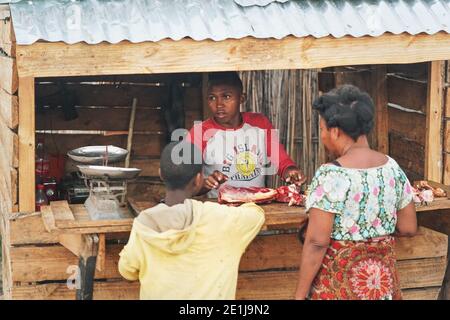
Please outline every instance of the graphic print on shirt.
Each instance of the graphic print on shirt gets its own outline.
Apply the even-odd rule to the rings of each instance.
[[[267,159],[265,143],[265,130],[245,124],[243,127],[237,130],[225,130],[216,132],[213,138],[208,141],[206,150],[205,162],[210,169],[207,173],[217,170],[225,174],[229,177],[229,181],[242,182],[247,182],[252,181],[258,185],[264,185],[263,168]]]

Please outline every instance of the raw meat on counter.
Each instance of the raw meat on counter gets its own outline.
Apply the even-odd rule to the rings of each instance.
[[[273,201],[288,203],[289,206],[294,205],[302,205],[304,202],[305,196],[300,193],[295,185],[283,186],[276,189],[261,187],[253,187],[249,188],[241,187],[233,187],[224,185],[219,188],[218,202],[224,204],[238,205],[244,203],[250,202],[259,203],[269,203]]]
[[[283,202],[288,203],[288,207],[289,206],[295,205],[300,206],[304,204],[305,196],[301,194],[300,195],[299,188],[294,184],[292,184],[288,186],[282,186],[277,188],[277,195],[275,200],[278,202]]]
[[[428,182],[421,180],[423,181],[418,181],[414,183],[413,190],[413,201],[418,205],[423,204],[427,204],[433,202],[435,197],[446,197],[447,195],[445,191],[443,190],[444,189],[431,187]]]

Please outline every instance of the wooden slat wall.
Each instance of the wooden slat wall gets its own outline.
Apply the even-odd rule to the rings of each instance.
[[[158,177],[159,159],[161,151],[167,141],[167,127],[165,119],[165,109],[170,103],[170,87],[172,83],[183,84],[183,104],[185,115],[185,128],[190,129],[194,122],[202,120],[202,87],[201,74],[176,74],[172,75],[144,75],[60,78],[46,78],[38,79],[36,91],[38,110],[36,114],[36,130],[75,130],[124,131],[128,130],[132,99],[136,97],[138,101],[134,128],[135,132],[150,131],[155,134],[134,134],[131,157],[131,165],[143,169],[141,177]],[[43,139],[48,153],[65,155],[68,151],[82,146],[111,144],[126,149],[127,135],[112,135],[108,136],[89,134],[80,135],[46,134],[38,134],[37,139]],[[64,118],[64,96],[66,92],[72,95],[78,117],[67,122]],[[75,162],[66,156],[66,172],[77,171]],[[151,193],[143,194],[141,187],[136,195],[143,197],[151,197]],[[130,187],[130,195],[134,197],[135,188]]]
[[[301,246],[297,240],[295,233],[277,235],[259,236],[250,244],[241,261],[237,297],[241,299],[292,299],[295,291]],[[71,274],[69,267],[77,264],[77,258],[66,249],[59,245],[41,246],[16,247],[11,250],[12,266],[12,275],[15,285],[12,289],[12,296],[16,298],[37,299],[74,299],[73,292],[67,289],[65,282]],[[396,250],[398,258],[398,268],[402,288],[407,299],[409,290],[412,298],[436,298],[438,288],[441,284],[445,273],[448,239],[446,235],[421,227],[418,235],[413,238],[400,238],[397,243]],[[96,273],[96,288],[104,286],[102,293],[96,290],[93,296],[98,299],[105,297],[107,291],[107,299],[138,299],[138,284],[124,281],[120,276],[117,270],[118,255],[124,244],[110,244],[106,247],[106,262],[104,271]],[[49,281],[48,284],[27,285],[29,282]],[[127,295],[115,290],[117,285],[123,286]],[[429,250],[432,242],[434,250]]]
[[[0,224],[2,259],[2,275],[3,293],[5,297],[9,297],[10,293],[9,289],[12,285],[11,273],[10,246],[10,225],[9,218],[13,211],[17,211],[18,165],[18,137],[17,133],[18,117],[18,100],[17,93],[18,81],[15,54],[15,39],[11,24],[11,19],[8,5],[0,5]]]
[[[351,84],[356,86],[370,95],[374,102],[376,113],[375,124],[373,129],[368,138],[371,147],[385,153],[388,153],[389,141],[387,131],[388,124],[387,105],[387,92],[386,65],[364,65],[360,66],[353,66],[329,68],[324,72],[334,72],[334,81],[321,82],[325,91],[331,90],[330,85],[339,86],[346,84]],[[330,79],[329,76],[324,79]]]
[[[388,65],[387,72],[388,115],[389,117],[389,153],[399,164],[404,170],[410,180],[423,179],[425,174],[425,154],[427,87],[428,67],[428,63],[421,63],[401,66],[395,65]]]

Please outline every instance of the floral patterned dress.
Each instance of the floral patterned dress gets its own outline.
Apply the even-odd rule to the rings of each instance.
[[[412,193],[411,186],[404,172],[392,158],[388,157],[387,163],[381,166],[367,169],[359,169],[345,168],[330,164],[322,165],[317,171],[310,186],[306,204],[307,211],[311,208],[317,208],[334,214],[334,222],[330,244],[318,273],[313,283],[310,294],[310,299],[402,299],[395,265],[394,244],[393,235],[397,220],[397,211],[402,209],[412,201]]]

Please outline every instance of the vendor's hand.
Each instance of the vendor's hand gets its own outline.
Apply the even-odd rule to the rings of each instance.
[[[219,171],[215,170],[213,173],[204,180],[204,185],[207,189],[211,190],[212,189],[216,189],[220,186],[219,185],[227,181],[228,180],[228,176],[225,175]]]
[[[292,168],[288,168],[285,173],[285,181],[288,183],[295,184],[299,186],[305,182],[306,181],[306,177],[301,170],[295,167],[290,167]]]

